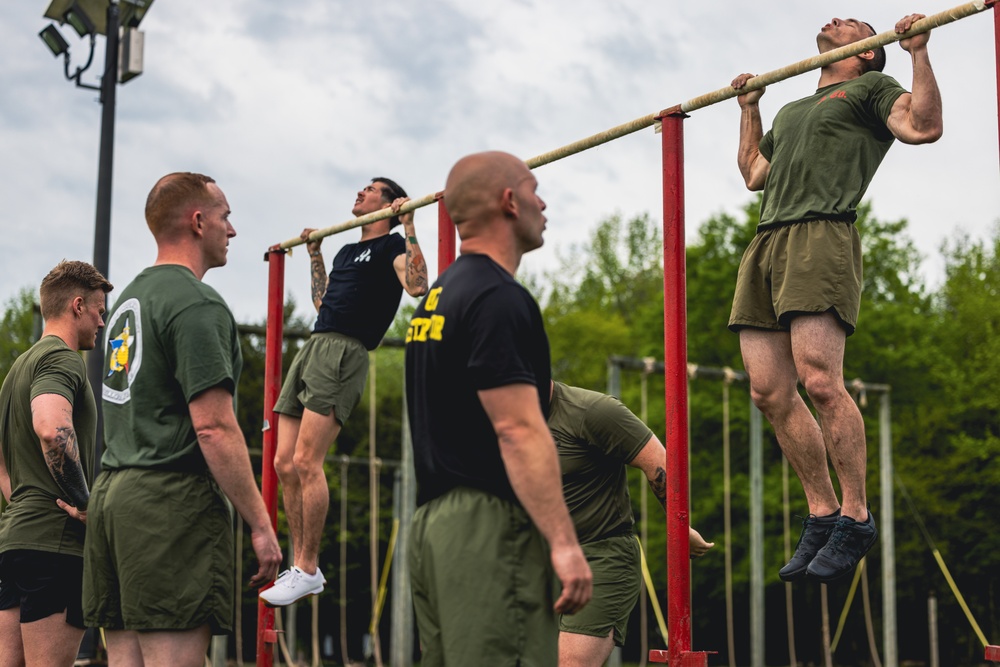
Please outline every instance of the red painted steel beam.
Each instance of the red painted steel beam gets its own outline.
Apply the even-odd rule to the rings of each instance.
[[[265,257],[269,265],[264,392],[264,421],[261,492],[273,528],[277,531],[277,479],[273,464],[277,439],[277,423],[273,409],[280,391],[281,381],[283,335],[285,255],[285,250],[270,250]],[[258,617],[256,651],[257,667],[272,667],[274,660],[274,649],[276,642],[276,633],[274,629],[274,609],[267,607],[258,597]]]
[[[454,262],[456,255],[456,229],[446,209],[443,197],[440,192],[438,195],[438,276]]]
[[[662,117],[663,226],[664,278],[664,357],[667,494],[666,504],[668,621],[669,646],[668,653],[670,665],[680,664],[681,655],[691,650],[690,570],[689,553],[688,461],[686,299],[683,137],[683,113]]]

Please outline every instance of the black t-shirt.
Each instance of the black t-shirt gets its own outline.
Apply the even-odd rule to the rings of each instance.
[[[540,405],[547,417],[550,374],[549,346],[538,305],[527,291],[501,267],[485,255],[462,255],[441,275],[415,312],[406,339],[406,388],[418,486],[417,504],[422,505],[458,486],[468,486],[517,502],[503,464],[495,431],[478,398],[477,391],[523,383],[537,386]]]
[[[401,236],[394,233],[343,246],[335,257],[329,277],[328,287],[322,301],[314,332],[336,332],[358,339],[369,350],[375,349],[391,324],[399,305],[402,292],[402,286],[393,266],[394,259],[405,252],[405,243]]]

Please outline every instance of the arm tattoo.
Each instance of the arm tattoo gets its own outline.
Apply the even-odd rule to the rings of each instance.
[[[406,247],[406,281],[410,291],[414,291],[420,294],[426,293],[428,285],[427,270],[425,261],[421,249],[415,243],[416,239],[413,237],[408,237]]]
[[[323,297],[327,289],[328,283],[328,275],[326,274],[321,255],[317,257],[311,257],[311,293],[314,305],[318,312],[321,306]]]
[[[666,491],[665,470],[661,467],[657,467],[653,476],[647,479],[652,492],[666,511]]]
[[[46,463],[56,483],[64,494],[69,503],[81,511],[86,510],[89,499],[89,491],[84,473],[82,469],[76,435],[74,429],[70,427],[58,427],[56,431],[56,436],[50,447],[45,450]]]

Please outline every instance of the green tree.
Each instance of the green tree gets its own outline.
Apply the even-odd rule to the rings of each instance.
[[[37,313],[37,303],[34,289],[25,287],[5,303],[3,319],[0,323],[0,377],[5,377],[15,359],[32,345],[36,338],[36,329],[40,329],[40,317]]]

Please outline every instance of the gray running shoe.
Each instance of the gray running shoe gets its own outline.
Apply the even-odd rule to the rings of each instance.
[[[791,582],[801,579],[805,576],[810,563],[821,549],[826,545],[829,537],[840,517],[839,510],[831,516],[819,517],[810,513],[802,522],[803,528],[793,556],[785,566],[779,570],[779,577],[782,581]]]
[[[876,542],[878,534],[873,515],[869,509],[867,521],[858,522],[849,517],[841,517],[834,528],[826,545],[817,554],[807,568],[808,574],[824,583],[834,581],[850,573]]]

